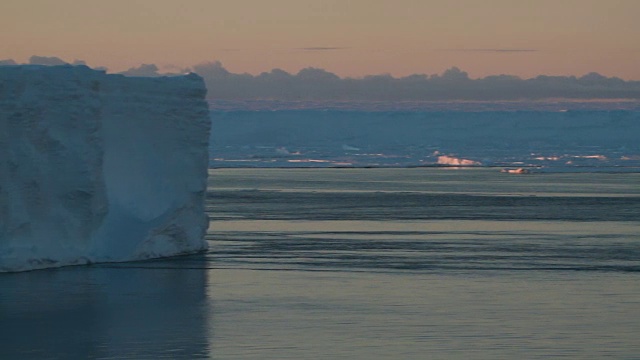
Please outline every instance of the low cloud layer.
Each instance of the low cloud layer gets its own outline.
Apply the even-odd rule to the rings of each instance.
[[[129,76],[154,77],[160,76],[161,75],[158,73],[159,69],[155,64],[143,64],[138,67],[131,68],[121,74]]]
[[[607,77],[594,72],[581,76],[551,76],[541,75],[527,80],[511,75],[495,75],[472,80],[467,73],[454,66],[440,74],[418,74],[397,78],[387,74],[366,76],[361,78],[342,78],[323,69],[310,67],[293,74],[278,68],[258,75],[231,73],[218,61],[199,64],[179,72],[194,72],[202,76],[207,84],[209,98],[217,100],[272,100],[295,101],[429,101],[452,100],[533,100],[563,98],[568,99],[640,99],[640,81],[627,81],[614,77]],[[160,68],[154,64],[143,64],[121,73],[130,76],[154,76],[173,75],[160,72]],[[57,57],[32,56],[29,64],[48,65],[59,65],[68,63]],[[537,50],[533,49],[461,49],[456,51],[525,52]],[[328,51],[343,49],[328,47],[311,47],[299,50],[314,51]],[[15,60],[0,60],[0,65],[16,65]],[[71,65],[83,65],[84,61],[76,60]]]
[[[513,53],[532,52],[536,52],[540,50],[534,49],[524,49],[502,48],[462,48],[460,49],[443,49],[443,51],[447,51],[468,52],[479,52],[502,53]]]
[[[497,75],[476,79],[469,78],[468,74],[457,67],[453,67],[440,74],[429,75],[419,74],[398,78],[388,75],[373,75],[355,79],[351,78],[341,78],[334,74],[325,70],[316,68],[305,68],[294,75],[278,68],[258,75],[230,73],[219,61],[196,65],[192,70],[204,78],[208,86],[210,98],[220,100],[241,100],[256,99],[293,101],[302,100],[361,101],[419,101],[442,100],[513,100],[563,98],[570,99],[640,99],[640,81],[625,81],[619,78],[605,76],[595,73],[590,73],[581,77],[569,76],[548,76],[542,75],[529,79],[523,79],[510,75]]]

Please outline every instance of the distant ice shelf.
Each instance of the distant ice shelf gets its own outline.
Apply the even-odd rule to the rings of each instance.
[[[97,262],[117,262],[169,256],[200,251],[206,248],[204,236],[209,223],[203,207],[206,186],[210,124],[205,84],[196,74],[175,77],[136,78],[108,74],[82,66],[0,66],[0,272],[15,271]]]
[[[640,111],[628,110],[531,111],[460,111],[456,110],[436,111],[422,111],[320,110],[304,110],[250,111],[244,110],[212,111],[211,167],[411,167],[432,166],[445,167],[488,166],[495,167],[534,168],[538,171],[640,171]]]

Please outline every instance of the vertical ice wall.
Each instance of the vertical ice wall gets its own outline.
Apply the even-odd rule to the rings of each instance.
[[[207,247],[203,239],[208,223],[203,204],[207,177],[209,122],[204,83],[197,75],[165,78],[129,78],[119,75],[110,75],[84,67],[9,66],[0,68],[0,271],[13,271],[90,262],[123,261],[165,256],[198,251]]]

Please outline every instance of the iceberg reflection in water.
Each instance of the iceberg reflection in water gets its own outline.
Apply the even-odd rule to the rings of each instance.
[[[511,176],[496,169],[220,169],[211,171],[207,208],[212,220],[207,239],[211,248],[206,254],[146,262],[66,268],[0,276],[0,358],[97,358],[101,359],[148,358],[277,359],[455,359],[572,358],[576,359],[631,358],[640,353],[637,337],[640,314],[640,174],[538,174]]]
[[[209,345],[207,330],[208,311],[206,291],[207,273],[202,264],[203,255],[194,255],[168,260],[160,260],[141,263],[104,264],[5,274],[0,275],[0,359],[176,359],[207,358]]]

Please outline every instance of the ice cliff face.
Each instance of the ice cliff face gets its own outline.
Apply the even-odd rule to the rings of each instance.
[[[209,120],[203,80],[196,75],[166,78],[129,78],[119,75],[110,75],[84,67],[0,66],[0,272],[95,262],[126,261],[167,256],[198,251],[207,248],[203,238],[208,225],[203,203],[206,186],[208,156]]]

